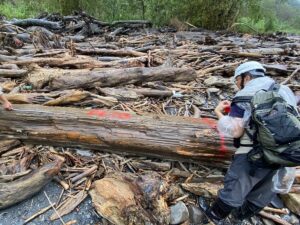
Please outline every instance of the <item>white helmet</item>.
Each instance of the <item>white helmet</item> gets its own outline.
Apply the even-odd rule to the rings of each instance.
[[[258,74],[265,76],[264,75],[264,74],[266,71],[266,69],[262,66],[263,65],[255,61],[248,61],[250,62],[246,62],[238,66],[235,71],[234,75],[234,79],[239,76],[243,74],[244,73],[255,70],[261,70],[262,72]]]

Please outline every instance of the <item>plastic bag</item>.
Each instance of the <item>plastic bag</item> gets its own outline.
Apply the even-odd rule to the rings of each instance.
[[[285,167],[283,168],[278,170],[272,179],[274,185],[273,186],[272,191],[276,193],[284,194],[289,193],[290,190],[294,182],[296,174],[296,168],[292,167]]]
[[[226,137],[234,137],[235,134],[237,129],[242,127],[242,128],[244,127],[244,123],[242,119],[238,118],[236,118],[228,116],[223,116],[218,122],[217,127],[218,131],[224,135]]]

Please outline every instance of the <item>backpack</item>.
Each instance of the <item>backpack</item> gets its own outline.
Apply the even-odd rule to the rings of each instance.
[[[252,112],[249,125],[250,129],[254,129],[253,136],[246,128],[246,133],[253,142],[253,149],[248,154],[248,161],[258,164],[278,167],[282,166],[289,167],[300,166],[300,119],[299,114],[296,109],[287,103],[278,93],[280,86],[279,84],[273,83],[269,89],[256,92],[254,96],[240,96],[233,99],[233,102],[246,102],[250,103]]]

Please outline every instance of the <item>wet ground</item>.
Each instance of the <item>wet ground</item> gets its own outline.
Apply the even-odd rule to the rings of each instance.
[[[55,203],[58,199],[61,193],[62,188],[55,183],[51,182],[53,183],[48,184],[44,189],[34,196],[16,205],[11,207],[4,210],[0,210],[0,225],[20,225],[24,224],[24,220],[28,218],[42,209],[50,205],[44,193],[44,190],[52,202]],[[95,212],[92,206],[91,198],[87,197],[72,213],[62,217],[65,223],[72,220],[76,220],[77,221],[76,225],[92,225],[101,224],[99,216]],[[62,223],[59,219],[54,221],[50,221],[50,217],[54,211],[51,209],[45,213],[26,224],[31,225],[61,225]]]

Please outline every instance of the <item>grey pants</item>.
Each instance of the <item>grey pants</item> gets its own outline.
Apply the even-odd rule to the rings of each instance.
[[[262,208],[269,204],[272,200],[276,193],[272,192],[273,183],[272,178],[277,170],[272,169],[268,168],[255,168],[255,173],[251,176],[250,171],[254,167],[247,161],[247,154],[236,154],[234,158],[233,162],[228,170],[224,180],[224,188],[219,191],[219,197],[222,201],[230,206],[235,207],[240,207],[247,200],[257,206]]]

